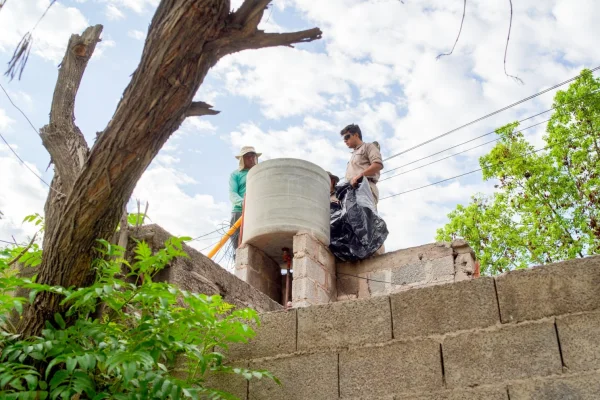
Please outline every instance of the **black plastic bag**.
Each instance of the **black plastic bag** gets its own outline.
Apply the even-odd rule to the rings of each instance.
[[[386,223],[376,212],[373,196],[367,180],[363,179],[357,188],[353,188],[349,183],[343,180],[336,186],[336,195],[340,204],[332,202],[330,208],[330,249],[337,258],[343,261],[354,261],[366,259],[375,253],[384,243],[388,235]]]

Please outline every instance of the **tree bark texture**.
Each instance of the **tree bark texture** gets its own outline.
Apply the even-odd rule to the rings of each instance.
[[[49,124],[41,130],[42,139],[55,164],[55,175],[46,205],[46,231],[43,245],[44,251],[38,281],[44,284],[81,287],[90,284],[93,278],[91,263],[97,238],[110,239],[125,206],[142,174],[170,136],[188,116],[209,115],[217,113],[209,104],[191,101],[209,70],[224,56],[239,51],[311,41],[321,38],[321,31],[317,28],[295,33],[271,34],[260,31],[257,27],[270,0],[246,0],[236,12],[230,13],[230,0],[162,0],[152,20],[140,62],[112,118],[90,151],[74,121],[75,97],[87,63],[93,52],[102,30],[100,24],[89,28],[81,35],[72,35],[61,67],[53,100]],[[18,328],[25,336],[40,334],[45,321],[61,310],[59,297],[42,292],[27,310]]]

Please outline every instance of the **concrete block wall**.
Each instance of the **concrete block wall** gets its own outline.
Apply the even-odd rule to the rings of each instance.
[[[282,281],[281,268],[279,264],[259,249],[249,244],[243,244],[237,249],[236,256],[235,275],[239,278],[276,301],[281,303]]]
[[[256,338],[249,344],[232,347],[228,355],[230,364],[270,370],[282,380],[282,387],[266,380],[246,382],[242,379],[230,379],[220,384],[219,388],[232,390],[243,399],[289,399],[490,400],[542,400],[567,399],[588,400],[600,398],[600,256],[512,272],[493,278],[489,277],[403,291],[388,295],[263,314]]]
[[[385,295],[413,288],[424,287],[472,279],[475,271],[475,259],[473,251],[464,240],[456,240],[451,243],[435,243],[396,251],[377,256],[358,262],[337,264],[337,286],[338,300],[345,300]]]

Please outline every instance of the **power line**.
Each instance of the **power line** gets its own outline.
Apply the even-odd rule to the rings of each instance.
[[[22,109],[15,104],[10,96],[3,86],[0,83],[0,87],[8,99],[12,106],[18,110],[28,122],[31,127],[35,131],[36,135],[39,134],[38,130],[37,130],[31,121],[28,117],[22,110]]]
[[[64,196],[64,194],[59,191],[55,189],[49,184],[31,168],[30,168],[16,152],[12,147],[0,133],[0,138],[8,147],[21,163],[23,165],[34,175],[52,190],[59,194]]]
[[[551,148],[558,145],[564,144],[572,139],[581,137],[586,135],[579,135],[560,142],[532,151],[528,153],[501,161],[497,163],[493,163],[471,171],[445,179],[429,184],[402,192],[394,194],[384,197],[379,200],[380,201],[412,192],[436,185],[465,176],[469,175],[500,164],[522,158],[529,155]]]
[[[447,156],[443,158],[427,163],[409,170],[401,172],[392,176],[382,179],[378,182],[381,182],[403,175],[422,168],[432,165],[445,160],[459,155],[467,152],[501,140],[501,137],[483,143],[481,144],[464,150]],[[515,132],[515,133],[522,132],[526,130],[540,125],[551,120],[547,119],[538,123],[522,129]]]
[[[581,74],[578,75],[555,85],[537,93],[529,96],[516,102],[474,120],[423,142],[409,148],[398,153],[391,155],[382,161],[386,161],[423,146],[453,133],[457,131],[481,121],[513,107],[523,103],[548,92],[573,81],[580,77]],[[592,73],[600,69],[600,65],[591,70]]]

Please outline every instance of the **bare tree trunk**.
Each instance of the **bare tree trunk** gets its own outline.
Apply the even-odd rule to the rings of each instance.
[[[256,29],[270,0],[246,0],[235,13],[230,13],[230,0],[162,0],[151,23],[140,63],[123,95],[113,117],[90,151],[81,133],[74,123],[74,109],[75,97],[87,63],[93,52],[102,29],[99,25],[89,28],[81,35],[72,35],[60,70],[52,105],[50,123],[41,130],[42,139],[55,164],[56,175],[46,205],[46,232],[43,245],[44,251],[38,281],[44,284],[81,287],[89,284],[93,278],[91,264],[96,240],[110,238],[119,220],[124,205],[131,195],[138,180],[166,141],[187,116],[215,114],[205,102],[191,102],[210,68],[226,55],[243,50],[292,44],[320,39],[321,31],[317,28],[295,33],[271,34]],[[46,320],[62,310],[59,306],[60,297],[42,292],[27,311],[18,328],[25,336],[40,334]]]

